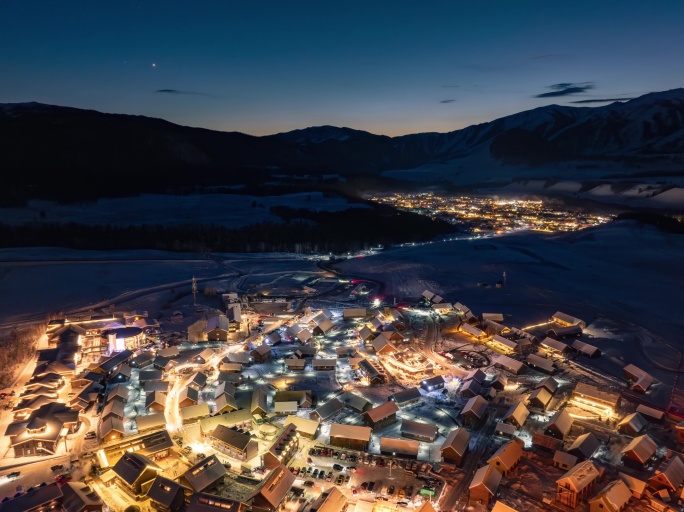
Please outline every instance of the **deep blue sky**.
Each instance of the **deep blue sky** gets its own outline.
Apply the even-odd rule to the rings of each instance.
[[[345,126],[392,135],[425,131],[448,131],[542,105],[594,99],[622,98],[684,86],[684,3],[679,0],[645,1],[459,1],[266,1],[136,2],[3,0],[0,10],[0,102],[31,101],[158,117],[186,125],[263,134],[322,124]],[[557,97],[534,97],[557,91]]]

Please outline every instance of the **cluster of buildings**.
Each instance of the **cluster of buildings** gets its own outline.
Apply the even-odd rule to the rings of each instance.
[[[504,233],[515,230],[528,229],[551,232],[566,231],[573,231],[602,224],[610,220],[610,216],[591,213],[580,208],[538,200],[504,199],[487,196],[442,196],[431,193],[394,193],[375,197],[370,199],[404,210],[445,220],[459,226],[462,230],[477,233]]]

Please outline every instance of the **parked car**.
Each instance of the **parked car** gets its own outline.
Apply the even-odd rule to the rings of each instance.
[[[316,484],[313,481],[309,480],[308,480],[303,483],[303,485],[306,487],[312,487]]]
[[[337,471],[343,471],[344,469],[344,467],[339,464],[333,464],[333,469]]]
[[[60,471],[64,468],[63,464],[59,464],[51,466],[51,471],[55,472]]]
[[[11,480],[19,478],[19,477],[21,474],[21,472],[19,471],[15,471],[10,473],[7,475],[7,478]]]
[[[97,437],[95,432],[94,431],[90,431],[86,433],[84,437],[87,440],[94,439]]]

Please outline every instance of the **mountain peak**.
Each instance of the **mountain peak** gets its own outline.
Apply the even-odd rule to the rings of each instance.
[[[327,141],[334,140],[343,142],[358,136],[365,136],[372,135],[368,132],[345,127],[339,127],[328,125],[314,126],[276,134],[273,136],[285,142],[297,144],[319,144]]]

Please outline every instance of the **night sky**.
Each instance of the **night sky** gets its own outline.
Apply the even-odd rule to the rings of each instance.
[[[262,135],[328,123],[392,135],[425,131],[448,131],[550,103],[592,106],[587,100],[619,99],[684,86],[684,2],[678,1],[495,1],[480,2],[434,1],[411,2],[370,0],[337,2],[277,1],[128,2],[4,0],[0,9],[0,102],[38,102],[157,117],[187,125]]]

